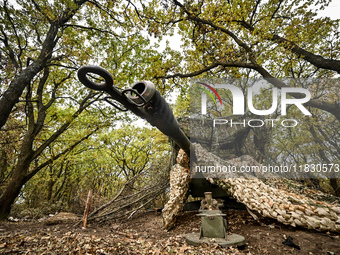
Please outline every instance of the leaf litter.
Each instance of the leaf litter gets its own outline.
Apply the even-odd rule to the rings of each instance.
[[[216,244],[209,245],[193,246],[186,244],[185,235],[192,232],[198,232],[200,228],[200,219],[196,216],[197,212],[184,212],[178,219],[173,229],[167,232],[162,229],[162,216],[153,212],[140,212],[131,219],[126,221],[112,222],[105,225],[91,224],[85,230],[70,223],[65,224],[47,225],[42,222],[32,221],[4,222],[0,223],[0,254],[96,254],[100,255],[115,254],[226,254],[234,255],[281,254],[296,254],[296,249],[282,244],[288,236],[294,238],[294,242],[301,247],[299,254],[340,254],[340,239],[338,234],[328,233],[320,233],[313,231],[288,227],[267,219],[254,220],[245,210],[229,210],[227,213],[230,232],[244,235],[247,241],[247,246],[223,248]]]

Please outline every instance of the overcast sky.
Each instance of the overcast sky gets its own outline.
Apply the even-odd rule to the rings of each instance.
[[[340,17],[340,11],[339,13],[340,7],[340,0],[333,0],[332,2],[325,10],[319,11],[319,15],[322,16],[327,16],[333,19],[339,19]]]

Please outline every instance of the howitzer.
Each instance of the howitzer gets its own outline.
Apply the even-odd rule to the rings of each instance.
[[[151,125],[156,127],[163,133],[168,136],[181,148],[190,156],[190,149],[191,145],[190,141],[180,128],[178,123],[170,107],[160,93],[155,87],[154,84],[148,81],[143,81],[133,84],[131,88],[120,91],[113,85],[113,76],[106,70],[97,66],[83,66],[77,71],[78,79],[86,86],[94,90],[104,91],[111,96],[103,99],[116,108],[122,111],[131,111],[138,116],[148,121]],[[94,82],[87,77],[92,73],[100,76],[106,81],[102,83]],[[117,101],[126,108],[125,109],[113,102],[112,99]]]
[[[83,66],[77,71],[78,78],[83,84],[89,88],[100,91],[104,91],[110,95],[110,96],[103,99],[116,108],[122,111],[131,111],[138,116],[146,120],[152,125],[156,127],[162,132],[169,137],[181,148],[195,161],[195,156],[194,149],[191,149],[192,145],[190,141],[180,128],[178,123],[170,107],[165,100],[156,89],[153,83],[146,81],[136,82],[131,88],[120,91],[113,85],[113,76],[106,70],[97,66]],[[227,195],[224,190],[217,186],[213,186],[202,176],[197,176],[197,173],[190,183],[190,193],[195,197],[204,197],[204,192],[207,191],[213,192],[214,197],[226,197]],[[88,77],[91,73],[98,75],[106,81],[102,83],[93,82]],[[119,106],[112,100],[117,101],[126,108],[125,109]]]

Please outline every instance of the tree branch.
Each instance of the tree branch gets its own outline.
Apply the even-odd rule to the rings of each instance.
[[[71,24],[67,24],[63,26],[66,27],[70,27],[82,29],[88,30],[92,30],[102,33],[106,33],[114,36],[118,38],[119,36],[119,35],[111,31],[107,30],[105,30],[93,27],[88,27],[80,25]]]
[[[19,65],[17,61],[16,62],[15,54],[13,50],[10,46],[8,40],[8,38],[6,34],[2,28],[1,29],[1,33],[3,34],[4,38],[1,38],[1,41],[3,41],[5,48],[6,49],[8,50],[8,55],[11,60],[11,61],[15,68],[19,68]]]
[[[27,174],[25,178],[25,182],[26,182],[32,178],[35,174],[48,165],[62,156],[71,151],[79,144],[90,137],[92,134],[96,132],[99,128],[97,127],[95,130],[90,133],[73,144],[69,147],[65,149],[65,150],[49,159],[37,167],[29,173]]]
[[[261,0],[257,0],[250,19],[250,24],[254,23],[253,22],[253,19],[255,15],[259,4],[260,4]]]
[[[177,78],[175,77],[181,78],[185,78],[194,77],[206,72],[207,72],[219,66],[228,67],[233,67],[248,68],[256,70],[256,69],[258,66],[251,63],[235,62],[226,62],[220,61],[214,63],[199,70],[189,73],[185,74],[177,73],[172,75],[160,76],[155,76],[154,78],[158,79],[162,79]]]
[[[328,59],[316,54],[314,54],[306,50],[299,46],[295,43],[284,38],[278,35],[272,35],[269,39],[274,42],[278,44],[287,50],[288,50],[294,53],[298,56],[310,63],[316,67],[328,70],[332,70],[338,72],[336,73],[340,73],[340,60]],[[255,28],[250,24],[244,21],[235,21],[245,28],[251,32],[255,32]]]
[[[46,140],[45,140],[43,144],[35,150],[32,159],[33,159],[37,158],[43,151],[48,146],[60,136],[70,125],[73,121],[75,119],[94,101],[87,103],[89,99],[94,97],[97,94],[91,92],[80,104],[80,105],[77,111],[73,114],[71,118],[67,121],[54,133]]]

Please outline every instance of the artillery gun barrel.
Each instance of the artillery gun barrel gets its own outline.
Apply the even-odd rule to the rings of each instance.
[[[168,136],[181,148],[190,156],[190,151],[191,143],[187,136],[183,132],[180,128],[178,123],[169,105],[161,95],[159,91],[155,88],[154,84],[148,81],[143,81],[135,83],[130,89],[126,89],[121,92],[115,87],[113,85],[113,79],[110,73],[101,67],[95,66],[83,66],[77,71],[78,78],[83,84],[91,89],[105,91],[111,96],[105,99],[109,103],[120,110],[128,111],[129,110],[138,116],[148,121],[151,125],[156,127],[163,133]],[[87,77],[91,72],[104,78],[105,82],[103,83],[95,83]],[[125,109],[123,109],[108,99],[112,99],[117,101],[125,107]]]

